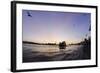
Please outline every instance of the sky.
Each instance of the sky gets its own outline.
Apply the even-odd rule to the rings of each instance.
[[[48,11],[44,11],[28,10],[23,10],[22,13],[22,21],[23,41],[28,41],[40,43],[58,43],[64,41],[66,41],[67,44],[74,43],[76,43],[82,41],[87,33],[89,33],[89,27],[91,23],[91,14],[89,13],[84,13],[68,12],[64,12]],[[31,16],[28,16],[28,12],[29,14]]]

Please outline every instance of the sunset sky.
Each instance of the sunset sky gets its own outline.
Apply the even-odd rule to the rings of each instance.
[[[66,41],[66,43],[76,43],[81,41],[89,31],[88,30],[91,23],[90,24],[91,14],[89,13],[78,13],[72,12],[74,13],[70,12],[63,12],[47,11],[43,11],[27,10],[23,10],[22,13],[22,17],[23,33],[23,41],[28,41],[42,43],[58,43],[62,41]],[[32,16],[28,16],[28,12],[30,15]]]

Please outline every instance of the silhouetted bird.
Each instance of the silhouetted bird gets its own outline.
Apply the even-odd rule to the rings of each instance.
[[[33,17],[32,16],[28,11],[27,14],[29,17]]]

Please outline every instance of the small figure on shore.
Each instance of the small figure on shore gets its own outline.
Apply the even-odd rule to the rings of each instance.
[[[59,45],[59,49],[66,49],[66,42],[64,41],[62,42],[60,42]]]

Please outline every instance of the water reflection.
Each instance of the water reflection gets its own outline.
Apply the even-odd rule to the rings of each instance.
[[[38,62],[42,61],[40,62],[45,61],[53,61],[66,60],[77,59],[75,58],[79,59],[82,57],[79,58],[79,56],[82,56],[82,45],[76,45],[68,46],[64,49],[59,49],[59,45],[44,45],[30,44],[23,44],[23,62],[36,62],[40,61]]]

